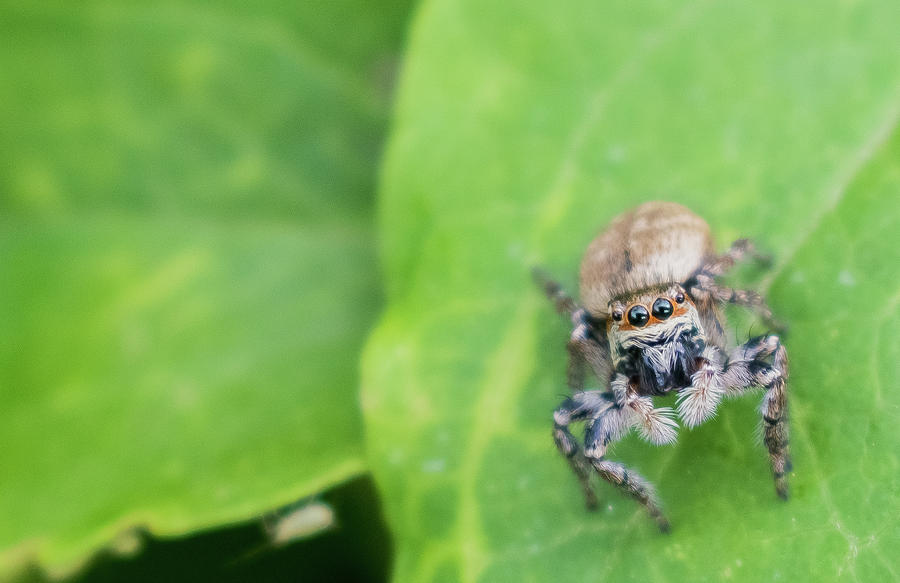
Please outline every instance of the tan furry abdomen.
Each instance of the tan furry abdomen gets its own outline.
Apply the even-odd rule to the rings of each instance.
[[[580,291],[583,304],[590,313],[599,317],[605,317],[609,300],[622,293],[659,285],[687,280],[715,251],[709,227],[704,220],[683,206],[674,203],[653,201],[643,204],[615,219],[608,228],[594,239],[587,249],[581,264]]]

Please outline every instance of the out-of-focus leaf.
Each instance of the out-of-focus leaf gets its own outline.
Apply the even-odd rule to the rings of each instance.
[[[492,3],[429,0],[413,32],[385,174],[381,223],[389,288],[389,308],[368,345],[363,369],[367,446],[397,543],[396,581],[630,581],[889,580],[898,575],[898,455],[897,315],[900,67],[893,2],[794,4],[780,2]],[[763,281],[775,310],[794,326],[786,342],[792,359],[793,497],[787,504],[776,499],[763,445],[754,442],[759,394],[724,403],[717,419],[693,431],[681,429],[678,444],[658,449],[630,436],[611,453],[656,482],[675,529],[663,537],[636,504],[598,483],[604,504],[598,513],[586,513],[576,481],[551,443],[550,413],[563,397],[566,328],[529,280],[529,266],[543,263],[572,289],[582,251],[598,229],[627,207],[652,198],[684,202],[708,219],[722,247],[738,236],[752,236],[777,255],[776,269]]]
[[[369,3],[349,0],[335,3],[229,3],[7,2],[0,9],[0,31],[8,48],[0,60],[0,390],[0,573],[24,556],[35,556],[51,568],[69,565],[125,527],[140,524],[159,534],[175,534],[249,517],[337,483],[363,470],[356,362],[362,337],[380,303],[374,259],[371,217],[375,169],[388,111],[388,92],[408,2]]]

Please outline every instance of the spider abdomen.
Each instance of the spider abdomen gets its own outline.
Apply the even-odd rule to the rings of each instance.
[[[586,250],[581,265],[581,297],[584,307],[594,316],[604,316],[611,299],[618,294],[687,279],[714,253],[714,246],[709,227],[703,219],[679,204],[668,202],[648,202],[616,218],[607,229],[596,237]]]

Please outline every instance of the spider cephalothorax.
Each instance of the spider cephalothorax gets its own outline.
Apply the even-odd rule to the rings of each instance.
[[[757,385],[767,389],[761,409],[764,425],[764,435],[779,497],[787,498],[786,472],[791,468],[787,448],[786,352],[777,335],[758,337],[730,350],[726,347],[719,305],[728,302],[748,306],[772,324],[772,313],[756,292],[721,287],[715,280],[746,254],[760,258],[748,240],[737,240],[726,254],[716,256],[707,223],[684,207],[673,203],[649,202],[615,219],[589,246],[581,265],[581,294],[583,306],[579,306],[554,282],[542,276],[538,277],[559,310],[570,314],[574,327],[569,343],[569,383],[575,392],[554,412],[554,439],[581,482],[589,508],[597,504],[590,482],[590,469],[643,504],[662,530],[669,528],[650,484],[637,473],[605,457],[609,445],[635,427],[646,440],[660,445],[676,440],[676,412],[667,407],[655,408],[651,397],[677,392],[677,416],[690,428],[712,417],[723,396],[739,394]],[[609,382],[609,390],[584,390],[586,364],[601,382]],[[576,421],[587,422],[583,451],[568,428]]]
[[[610,301],[609,312],[612,316],[606,321],[607,334],[613,366],[616,372],[638,380],[638,392],[649,395],[661,395],[689,383],[691,375],[695,373],[697,360],[706,344],[702,323],[695,305],[677,284],[664,288],[647,290]]]

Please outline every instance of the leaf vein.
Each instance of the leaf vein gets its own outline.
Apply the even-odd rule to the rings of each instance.
[[[817,231],[827,216],[831,214],[843,199],[854,180],[864,169],[867,164],[885,144],[896,128],[900,119],[900,82],[895,88],[886,111],[872,130],[868,132],[861,145],[828,183],[818,199],[826,201],[809,224],[795,241],[776,267],[763,280],[760,287],[762,291],[767,291],[774,282],[792,262],[797,253],[803,246]]]

